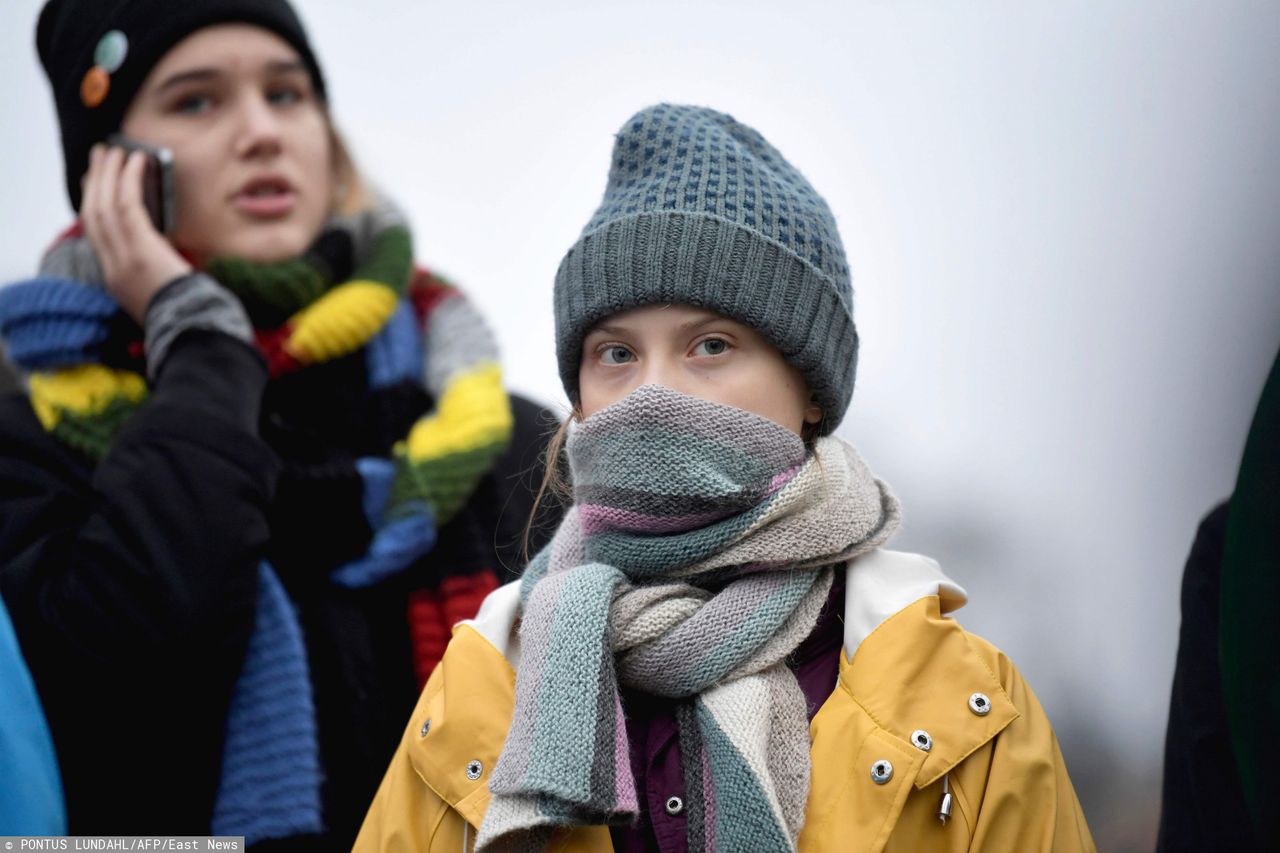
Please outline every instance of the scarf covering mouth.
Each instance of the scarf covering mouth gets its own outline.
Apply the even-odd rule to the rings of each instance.
[[[203,272],[236,296],[248,314],[272,380],[364,350],[370,396],[391,397],[405,385],[420,385],[436,404],[397,441],[388,456],[363,456],[352,463],[363,488],[363,510],[372,535],[366,552],[333,570],[328,582],[344,588],[372,587],[405,571],[435,548],[438,529],[457,515],[509,440],[513,425],[510,403],[503,387],[495,340],[477,309],[454,286],[414,264],[411,234],[401,213],[385,199],[362,212],[332,217],[304,257],[262,265],[235,258],[214,258]],[[94,250],[78,225],[63,234],[45,254],[38,277],[0,289],[0,332],[13,363],[27,374],[30,403],[47,432],[96,463],[105,456],[117,432],[148,400],[143,332],[106,292]],[[274,567],[265,560],[259,565],[255,625],[228,711],[221,776],[212,817],[212,834],[245,836],[247,843],[324,831],[320,795],[322,772],[312,689],[301,624]],[[419,634],[438,633],[435,624],[416,625],[411,614],[409,627],[419,682],[436,659],[420,652]]]
[[[818,439],[810,453],[798,435],[765,417],[649,384],[582,422],[566,442],[576,500],[551,543],[532,560],[522,579],[521,655],[512,725],[489,785],[493,796],[476,840],[478,852],[541,849],[559,827],[631,823],[639,813],[619,688],[623,685],[676,700],[690,851],[793,851],[802,828],[810,774],[808,723],[803,695],[784,659],[812,630],[831,587],[833,567],[885,542],[900,522],[899,503],[847,443],[830,436]]]

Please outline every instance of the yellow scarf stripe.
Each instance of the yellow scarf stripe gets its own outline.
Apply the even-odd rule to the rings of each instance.
[[[314,364],[343,356],[358,350],[380,331],[397,309],[399,298],[393,290],[384,284],[368,280],[354,280],[333,288],[327,295],[297,314],[288,322],[293,332],[283,346],[286,352],[302,364]]]
[[[407,453],[410,460],[417,463],[507,442],[513,427],[513,418],[508,397],[502,385],[501,369],[496,362],[483,362],[452,378],[438,402],[436,413],[420,420],[411,430],[406,440]]]
[[[64,413],[86,416],[99,414],[115,401],[123,399],[136,404],[147,396],[147,386],[142,376],[129,371],[117,370],[97,364],[86,364],[57,371],[33,373],[30,378],[30,400],[35,413],[46,430],[54,430]]]

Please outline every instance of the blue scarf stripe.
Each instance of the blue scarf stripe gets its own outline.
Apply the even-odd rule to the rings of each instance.
[[[302,633],[289,598],[271,567],[265,561],[259,567],[259,590],[255,626],[227,716],[222,771],[211,826],[213,835],[244,835],[247,845],[268,838],[323,831],[319,791],[322,778],[314,706]]]
[[[346,588],[361,588],[371,586],[399,572],[431,551],[437,539],[434,517],[426,503],[415,501],[401,505],[394,518],[387,518],[386,510],[389,504],[396,474],[396,465],[390,460],[378,457],[361,457],[354,465],[361,476],[363,487],[363,510],[373,534],[369,547],[365,554],[335,569],[330,576],[333,583]]]
[[[73,281],[43,278],[19,282],[0,288],[0,336],[4,337],[10,360],[28,370],[38,370],[85,363],[106,342],[109,332],[108,320],[119,310],[114,300],[102,291]]]
[[[422,334],[410,303],[403,301],[382,330],[368,343],[366,355],[370,388],[376,390],[407,381],[420,385],[422,381],[424,362]]]
[[[334,570],[329,577],[333,582],[345,588],[359,588],[371,586],[390,577],[430,552],[436,541],[435,525],[429,510],[424,504],[418,504],[421,512],[400,516],[376,531],[366,554]]]

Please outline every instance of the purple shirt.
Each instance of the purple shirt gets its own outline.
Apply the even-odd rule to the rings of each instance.
[[[685,799],[674,701],[624,688],[622,699],[630,748],[630,757],[641,813],[635,826],[611,828],[615,853],[688,853],[684,811],[672,816],[665,807],[671,797]],[[812,632],[787,659],[805,696],[810,720],[836,687],[843,637],[842,613],[845,594],[845,572],[837,570],[830,593]]]

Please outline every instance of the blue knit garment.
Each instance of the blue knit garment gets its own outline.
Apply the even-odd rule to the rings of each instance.
[[[255,627],[228,712],[223,755],[223,766],[211,824],[213,835],[244,835],[247,845],[266,839],[322,832],[323,828],[319,791],[322,779],[314,707],[302,633],[288,597],[272,569],[264,562],[259,569],[259,589]]]
[[[386,513],[396,472],[394,463],[387,459],[378,457],[364,457],[355,462],[363,482],[363,509],[370,528],[376,532],[366,553],[336,569],[330,575],[332,582],[347,588],[367,587],[384,580],[431,551],[436,541],[436,529],[430,508],[420,501],[402,505],[396,518],[388,518]]]
[[[410,305],[406,302],[401,304],[381,332],[372,339],[367,348],[367,358],[370,388],[374,390],[388,387],[408,380],[419,384],[423,373],[424,357],[421,335]]]
[[[0,290],[0,317],[10,360],[28,370],[40,370],[91,361],[109,336],[109,319],[119,311],[118,304],[104,292],[70,280],[38,279],[14,283]]]

